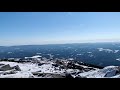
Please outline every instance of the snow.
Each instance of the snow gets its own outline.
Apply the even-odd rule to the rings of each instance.
[[[92,57],[95,56],[91,54],[87,56]]]
[[[22,71],[20,72],[19,72],[15,74],[5,75],[1,75],[0,78],[29,78],[33,76],[34,77],[31,72],[28,72]]]
[[[119,51],[119,50],[115,50],[114,53],[120,52]]]
[[[99,51],[104,51],[109,53],[114,51],[110,49],[109,49],[97,48]]]
[[[0,64],[6,64],[4,65],[8,64],[12,67],[18,65],[22,71],[30,71],[28,70],[32,71],[40,70],[39,69],[37,65],[38,64],[26,63],[22,63],[10,62],[1,61]]]
[[[63,73],[66,71],[63,69],[59,70],[59,68],[56,68],[56,71],[55,68],[52,66],[53,62],[47,62],[47,63],[40,66],[36,65],[38,64],[28,63],[23,63],[9,62],[1,61],[0,64],[6,64],[4,65],[8,64],[12,67],[18,65],[20,67],[21,71],[20,71],[14,75],[15,74],[7,75],[0,76],[1,78],[4,77],[2,78],[9,77],[16,77],[14,78],[18,77],[19,79],[19,77],[23,78],[26,77],[24,78],[31,76],[32,75],[32,71],[33,72],[41,71],[41,73],[51,73],[55,74],[53,73],[61,74],[59,73]]]
[[[13,60],[15,58],[8,58],[8,60]]]
[[[103,48],[98,48],[99,51],[103,51]]]
[[[39,55],[35,55],[37,56],[33,56],[30,58],[38,58],[43,57]]]
[[[41,53],[35,53],[38,54],[43,54]]]
[[[88,68],[88,66],[80,65],[80,66],[84,68]]]
[[[113,76],[110,78],[120,78],[120,73],[119,75]]]
[[[13,52],[8,52],[8,54],[11,54]]]
[[[69,58],[68,60],[75,60],[73,58]]]
[[[80,71],[81,70],[75,69],[66,69],[68,70],[61,69],[61,70],[57,67],[52,66],[52,63],[44,64],[40,66],[36,65],[38,64],[26,63],[21,64],[23,63],[9,62],[2,61],[1,63],[0,61],[0,64],[8,64],[12,67],[18,65],[19,65],[19,66],[21,70],[22,71],[17,71],[17,73],[13,74],[8,74],[6,75],[0,74],[0,78],[30,78],[30,77],[39,78],[37,77],[38,76],[33,76],[32,72],[36,72],[40,71],[40,73],[46,73],[59,74],[63,74],[64,72],[71,73],[71,74],[75,72],[76,73]],[[113,78],[120,78],[120,75],[115,75],[117,70],[118,70],[118,66],[108,66],[102,69],[91,70],[87,72],[80,73],[77,75],[73,75],[74,77],[79,76],[90,78],[110,78],[108,77]],[[87,66],[81,65],[79,65],[85,68],[89,68]],[[0,71],[0,73],[2,72],[4,71]],[[10,72],[8,71],[7,71],[5,72]],[[40,78],[42,78],[42,77],[38,77]]]
[[[21,48],[15,48],[17,50]]]
[[[75,69],[67,69],[66,72],[69,73],[79,72],[81,70]]]
[[[91,52],[86,52],[89,53],[93,53]]]
[[[120,58],[117,58],[119,59],[115,59],[118,61],[120,61]]]
[[[48,77],[47,76],[45,77],[34,76],[32,73],[38,72],[39,73],[60,74],[65,74],[65,72],[72,74],[73,77],[79,76],[89,78],[120,78],[120,74],[119,74],[115,72],[120,71],[118,66],[109,66],[105,67],[102,69],[94,68],[94,71],[93,69],[89,71],[84,71],[83,69],[81,73],[81,70],[77,69],[62,69],[58,67],[60,66],[56,67],[51,64],[55,64],[55,62],[53,61],[46,60],[42,61],[42,60],[39,62],[43,64],[39,65],[36,63],[29,62],[19,63],[15,62],[1,61],[0,64],[5,64],[5,65],[9,64],[11,68],[12,67],[18,65],[20,67],[21,71],[15,71],[15,74],[9,74],[12,70],[2,71],[0,71],[0,78],[33,78],[31,77],[36,78],[46,78],[52,77],[48,75]],[[77,65],[78,65],[84,68],[84,69],[88,68],[92,68],[93,67],[84,66],[86,65],[81,65],[77,63],[74,64]],[[60,60],[63,61],[64,61],[65,65],[66,64],[70,61],[65,60]],[[5,73],[9,73],[7,74],[5,76],[4,74]]]
[[[79,74],[80,76],[90,78],[105,78],[115,76],[117,70],[118,70],[117,66],[108,66],[104,68],[100,70],[100,69],[95,70],[82,73]]]
[[[65,71],[63,70],[59,71],[61,70],[55,70],[54,67],[53,68],[51,64],[45,64],[41,66],[40,65],[39,70],[41,70],[41,72],[46,73],[63,73]],[[56,67],[56,69],[57,69],[57,68]]]
[[[79,55],[83,55],[81,54],[76,54]]]
[[[30,57],[25,57],[25,59],[30,59],[28,58],[36,59],[41,57],[43,56],[37,55]]]

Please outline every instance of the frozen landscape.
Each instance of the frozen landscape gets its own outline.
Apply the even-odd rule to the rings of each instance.
[[[75,61],[71,59],[67,60],[58,59],[54,60],[45,59],[43,60],[40,56],[36,55],[37,56],[29,57],[28,58],[23,60],[17,59],[9,59],[1,60],[0,63],[0,78],[119,78],[120,76],[120,67],[118,66],[113,66],[99,67],[84,63],[79,61]],[[30,60],[31,59],[33,60]]]
[[[94,12],[26,12],[0,12],[0,78],[119,78],[120,76],[120,13],[106,12],[102,12],[98,13]]]

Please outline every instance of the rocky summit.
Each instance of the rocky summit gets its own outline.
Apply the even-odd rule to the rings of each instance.
[[[30,61],[22,60],[15,61],[17,60],[1,60],[0,63],[0,78],[119,78],[120,76],[120,67],[118,66],[114,66],[100,67],[84,63],[79,61],[69,60],[44,60],[36,59],[34,62],[34,60]]]

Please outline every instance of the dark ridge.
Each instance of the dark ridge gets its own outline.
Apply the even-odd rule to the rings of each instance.
[[[96,68],[103,69],[104,67],[96,65],[86,63],[76,60],[73,61],[78,63],[78,64],[87,66]]]

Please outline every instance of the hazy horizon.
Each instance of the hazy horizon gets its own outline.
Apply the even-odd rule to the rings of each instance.
[[[120,42],[120,17],[120,13],[118,12],[0,12],[0,34],[1,32],[0,39],[0,46],[5,46],[24,45],[32,45],[51,44],[55,44],[74,43],[78,43],[97,42]]]
[[[9,47],[14,46],[18,46],[31,45],[51,45],[64,44],[80,44],[93,43],[120,43],[120,41],[95,41],[97,42],[93,41],[87,41],[83,42],[72,42],[60,43],[49,43],[37,44],[18,44],[6,45],[0,45],[1,46]]]

